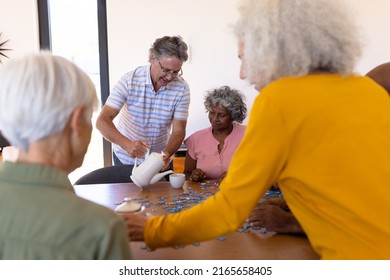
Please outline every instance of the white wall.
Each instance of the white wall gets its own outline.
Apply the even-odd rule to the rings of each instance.
[[[11,59],[16,58],[30,52],[38,51],[39,47],[39,35],[36,0],[0,0],[0,34],[1,32],[0,42],[4,42],[6,40],[10,40],[1,48],[11,49],[11,51],[6,51],[3,53],[10,58],[1,57],[1,62],[0,67],[8,63]],[[18,152],[14,147],[6,147],[3,151],[3,160],[8,160],[12,161],[17,158]],[[0,111],[1,109],[1,103],[0,105]]]
[[[209,125],[203,104],[203,94],[208,89],[226,84],[239,89],[246,95],[248,107],[250,109],[257,92],[244,81],[239,80],[239,61],[237,57],[236,41],[228,25],[233,23],[238,15],[236,8],[240,0],[196,0],[192,1],[172,0],[126,0],[108,0],[107,4],[108,22],[108,35],[110,74],[110,86],[112,87],[122,74],[136,67],[147,63],[148,55],[148,50],[155,39],[165,35],[181,35],[190,47],[190,61],[183,65],[184,78],[189,82],[192,96],[187,131],[187,135]],[[386,61],[390,61],[390,36],[387,36],[387,28],[390,24],[388,13],[390,9],[390,0],[346,0],[350,5],[356,14],[359,24],[366,35],[366,45],[363,56],[356,69],[359,73],[364,74],[373,67]]]
[[[0,39],[2,43],[5,40],[10,40],[2,47],[13,50],[5,52],[5,53],[10,59],[18,57],[26,53],[37,51],[39,48],[38,24],[36,0],[0,0],[0,31],[2,34]],[[3,65],[5,64],[10,60],[6,58],[2,59]]]
[[[390,31],[389,33],[390,19],[389,15],[390,9],[390,0],[373,0],[369,1],[365,0],[348,0],[346,2],[352,7],[353,13],[355,13],[356,17],[364,38],[364,50],[362,58],[358,64],[356,70],[363,75],[376,66],[385,62],[390,61]]]

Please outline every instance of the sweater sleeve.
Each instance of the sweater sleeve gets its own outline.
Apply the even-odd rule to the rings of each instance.
[[[146,224],[144,237],[148,246],[152,248],[162,247],[177,244],[185,244],[212,239],[237,229],[241,226],[259,200],[264,194],[271,184],[275,182],[280,171],[283,167],[287,152],[286,138],[283,126],[283,121],[276,108],[263,92],[256,99],[252,109],[246,133],[232,160],[227,176],[223,181],[220,187],[220,191],[200,204],[182,212],[160,217],[151,217]]]

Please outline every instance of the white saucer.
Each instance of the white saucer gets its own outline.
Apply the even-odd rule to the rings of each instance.
[[[131,200],[125,199],[125,201],[121,204],[115,208],[115,212],[120,213],[135,213],[142,212],[145,208],[143,205],[137,202]]]

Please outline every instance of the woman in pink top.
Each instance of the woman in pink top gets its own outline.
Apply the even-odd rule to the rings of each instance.
[[[222,86],[222,87],[208,91],[206,95],[204,104],[211,126],[207,128],[195,132],[184,141],[187,147],[187,151],[184,170],[188,179],[195,181],[201,181],[204,179],[216,180],[217,185],[224,178],[234,153],[244,135],[246,126],[240,124],[246,118],[247,108],[244,102],[244,96],[238,90],[232,89],[228,86]]]

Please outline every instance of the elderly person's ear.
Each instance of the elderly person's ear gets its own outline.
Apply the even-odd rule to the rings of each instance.
[[[69,125],[70,123],[70,128],[78,135],[80,135],[83,131],[85,128],[85,122],[86,124],[84,109],[85,111],[85,106],[83,105],[78,105],[74,110],[70,118]]]

